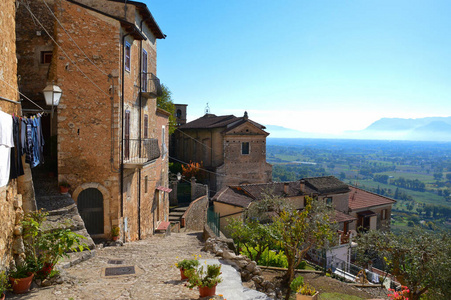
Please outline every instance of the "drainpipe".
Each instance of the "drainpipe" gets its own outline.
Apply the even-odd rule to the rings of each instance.
[[[121,212],[120,216],[123,217],[124,215],[124,199],[123,195],[124,189],[124,155],[123,151],[124,147],[124,128],[125,124],[124,113],[124,105],[125,105],[124,101],[125,81],[124,83],[125,75],[125,38],[131,33],[128,33],[122,36],[122,57],[121,68],[122,66],[121,83],[121,121],[122,125],[121,126],[121,154],[120,177],[120,195],[121,193],[120,200],[120,212]]]
[[[140,43],[139,64],[139,72],[140,76],[139,81],[139,128],[138,132],[139,138],[138,136],[139,146],[139,157],[141,157],[142,149],[141,145],[142,117],[142,81],[143,75],[142,70],[143,48],[143,44],[141,39]],[[139,169],[138,174],[138,199],[137,203],[138,213],[138,239],[141,239],[141,183],[141,169]],[[141,20],[140,25],[140,30],[142,33],[142,26],[144,21],[148,19],[148,18]]]

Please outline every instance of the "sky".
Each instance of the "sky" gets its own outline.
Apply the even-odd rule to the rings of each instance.
[[[246,110],[250,119],[265,125],[277,125],[305,132],[339,134],[348,130],[362,130],[378,119],[385,117],[414,118],[451,115],[451,41],[450,37],[451,23],[451,1],[381,0],[273,0],[144,0],[166,37],[157,41],[157,77],[171,90],[174,102],[188,104],[188,120],[193,120],[204,115],[207,104],[212,114],[242,116]]]

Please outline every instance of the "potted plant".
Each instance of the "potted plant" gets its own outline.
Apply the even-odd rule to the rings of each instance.
[[[4,300],[5,298],[5,293],[8,289],[9,291],[10,286],[9,282],[8,277],[5,273],[5,271],[1,271],[0,274],[0,300]]]
[[[211,265],[207,265],[206,271],[203,265],[199,268],[190,269],[185,272],[185,274],[188,278],[188,287],[191,288],[198,286],[199,290],[200,297],[214,296],[216,293],[216,287],[218,283],[222,282],[222,278],[220,276],[221,264],[213,264]]]
[[[316,291],[315,288],[308,284],[307,284],[300,286],[297,291],[296,300],[317,300],[319,292]]]
[[[113,226],[111,232],[112,237],[113,241],[116,241],[118,239],[120,232],[120,228],[117,226]]]
[[[26,262],[24,263],[16,266],[16,269],[10,272],[9,275],[9,280],[11,284],[12,289],[14,293],[19,294],[25,293],[29,291],[34,275],[33,271],[34,271],[33,267],[26,263]]]
[[[294,278],[291,283],[290,286],[291,291],[294,291],[296,293],[299,289],[301,287],[304,285],[304,280],[302,276],[298,276]]]
[[[199,261],[197,260],[197,256],[195,256],[195,259],[183,259],[183,260],[176,263],[176,267],[180,269],[181,276],[181,280],[185,280],[189,278],[185,275],[185,271],[196,268],[198,265],[199,267]]]
[[[68,257],[68,252],[75,252],[89,249],[86,244],[82,244],[80,241],[86,238],[78,234],[63,226],[58,228],[44,229],[42,225],[48,214],[40,211],[32,212],[26,214],[22,222],[24,235],[24,244],[27,264],[30,270],[35,270],[38,278],[43,279],[47,277],[52,270],[54,265],[64,256]]]
[[[61,181],[59,184],[59,189],[61,194],[66,194],[68,193],[70,188],[70,184],[66,181]]]

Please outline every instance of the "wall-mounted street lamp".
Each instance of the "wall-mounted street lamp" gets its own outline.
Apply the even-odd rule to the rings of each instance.
[[[51,115],[51,119],[53,119],[53,116],[54,106],[58,106],[62,93],[62,91],[60,87],[56,85],[52,84],[50,84],[45,87],[43,91],[45,99],[46,105],[51,106],[52,106]]]
[[[62,91],[60,87],[56,85],[52,84],[48,84],[44,89],[43,91],[45,99],[46,105],[51,106],[51,110],[50,131],[50,152],[51,156],[53,156],[52,143],[52,139],[53,131],[52,133],[53,122],[53,118],[54,106],[58,106],[62,93]]]

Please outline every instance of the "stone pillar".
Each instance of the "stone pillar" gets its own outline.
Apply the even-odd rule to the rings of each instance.
[[[22,161],[24,168],[24,175],[18,177],[17,188],[19,194],[22,194],[23,210],[26,212],[36,211],[37,209],[34,187],[32,177],[31,169],[29,164],[25,163],[25,156],[22,156]]]

